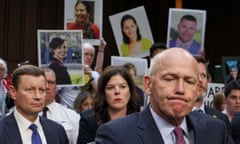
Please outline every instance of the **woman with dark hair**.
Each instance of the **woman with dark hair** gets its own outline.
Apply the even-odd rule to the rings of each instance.
[[[140,96],[136,93],[135,84],[132,78],[126,69],[120,66],[109,66],[102,72],[98,82],[98,91],[95,98],[94,109],[86,111],[81,113],[80,127],[79,131],[78,144],[85,144],[94,141],[95,136],[97,128],[101,125],[107,122],[118,119],[124,117],[129,114],[140,111]]]
[[[49,46],[51,49],[53,54],[53,58],[51,60],[49,67],[50,68],[55,72],[56,76],[56,83],[59,84],[71,84],[71,81],[70,76],[68,72],[66,67],[64,66],[63,62],[66,57],[67,52],[67,48],[65,40],[58,37],[54,37],[49,44]]]
[[[77,0],[77,1],[74,8],[75,8],[75,16],[76,18],[75,22],[71,23],[68,24],[67,29],[79,29],[83,30],[83,38],[92,39],[98,39],[100,37],[99,34],[99,29],[97,25],[91,22],[90,17],[91,12],[91,8],[89,4],[89,2],[85,2],[80,0]]]
[[[123,39],[123,43],[121,44],[121,48],[122,56],[128,56],[135,55],[147,50],[151,47],[152,43],[153,42],[149,39],[141,36],[141,35],[136,19],[131,15],[127,15],[129,14],[125,15],[124,15],[121,20],[121,28]]]
[[[73,107],[74,108],[76,112],[80,113],[81,112],[92,108],[93,107],[94,99],[94,94],[93,94],[89,91],[84,91],[80,92],[78,96],[76,98],[74,102]]]

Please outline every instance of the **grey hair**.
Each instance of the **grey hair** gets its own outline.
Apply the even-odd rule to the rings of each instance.
[[[159,59],[159,55],[161,55],[161,53],[160,53],[158,54],[151,59],[150,66],[148,73],[149,75],[153,75],[157,70],[158,69],[159,69],[161,65],[157,65],[159,64],[157,62],[162,59]]]
[[[4,79],[7,75],[8,69],[7,67],[7,63],[5,61],[5,59],[4,61],[1,57],[0,60],[0,64],[3,66],[4,70]]]

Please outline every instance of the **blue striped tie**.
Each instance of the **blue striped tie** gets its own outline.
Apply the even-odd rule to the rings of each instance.
[[[37,126],[35,124],[31,124],[29,128],[31,129],[33,133],[32,134],[32,138],[31,141],[32,139],[32,144],[42,144],[42,142],[39,134],[37,130]]]

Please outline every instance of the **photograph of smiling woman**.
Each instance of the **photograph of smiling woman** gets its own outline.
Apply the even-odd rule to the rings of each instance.
[[[109,17],[113,31],[114,35],[118,48],[119,54],[120,56],[129,57],[145,57],[149,55],[149,50],[152,45],[153,41],[153,39],[152,35],[147,16],[145,10],[144,6],[140,6],[140,7],[135,8],[115,14]]]
[[[68,30],[82,30],[83,32],[83,37],[84,41],[90,42],[95,45],[100,45],[100,39],[102,35],[102,8],[102,0],[65,0],[64,24],[64,28]]]

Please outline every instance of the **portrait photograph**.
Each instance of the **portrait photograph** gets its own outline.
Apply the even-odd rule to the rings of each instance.
[[[232,81],[234,80],[240,82],[240,72],[239,74],[240,66],[240,57],[231,57],[226,56],[222,57],[222,63],[223,73],[224,83],[227,84]]]
[[[215,95],[219,93],[224,93],[224,85],[225,87],[224,83],[208,83],[207,90],[207,92],[204,98],[204,105],[206,105],[212,107],[213,107],[213,100]]]
[[[56,82],[57,86],[66,86],[83,85],[84,83],[83,56],[83,52],[81,47],[82,43],[82,31],[80,30],[38,30],[38,35],[37,33],[38,41],[38,63],[39,67],[47,67],[51,69],[55,72],[56,78]]]
[[[125,64],[131,64],[129,65],[133,64],[136,69],[136,77],[135,81],[138,86],[142,88],[143,88],[143,77],[147,72],[148,71],[147,64],[147,60],[142,58],[128,57],[112,56],[111,57],[111,65],[116,66],[121,66]]]
[[[125,11],[109,16],[110,21],[111,25],[114,35],[119,54],[120,56],[127,57],[144,57],[149,56],[149,50],[153,43],[153,37],[151,31],[151,29],[149,23],[144,6],[140,6],[140,7],[135,8]]]
[[[102,11],[103,9],[102,4],[102,0],[65,0],[64,7],[64,28],[67,30],[82,30],[83,34],[83,42],[89,42],[93,44],[94,45],[100,45],[100,40],[102,36]]]
[[[205,52],[204,51],[205,30],[206,24],[206,11],[204,10],[181,9],[174,8],[170,8],[169,11],[168,26],[167,41],[166,43],[168,48],[177,47],[179,47],[188,50],[191,54],[196,55],[200,55]]]

